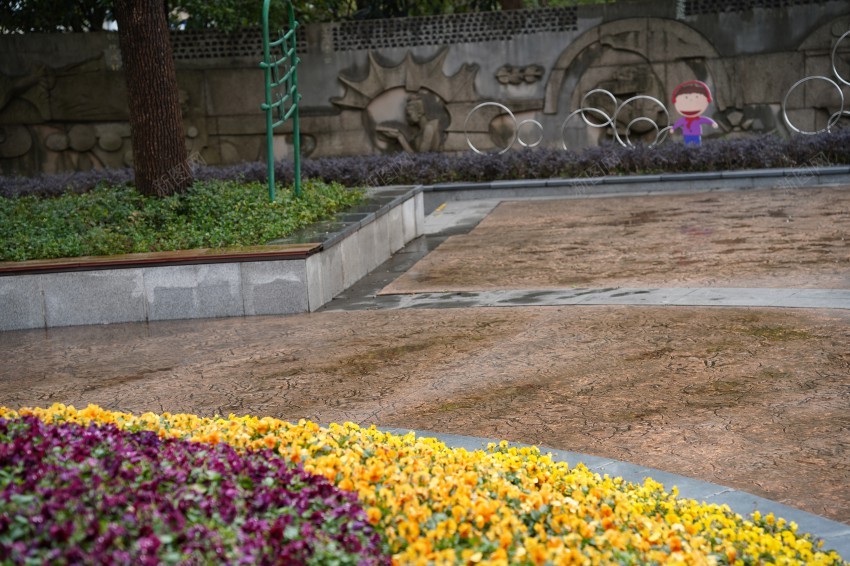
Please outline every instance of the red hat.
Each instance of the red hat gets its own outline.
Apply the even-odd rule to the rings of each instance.
[[[678,94],[697,93],[702,94],[706,96],[709,103],[712,102],[712,97],[708,86],[704,82],[697,80],[692,80],[679,84],[674,90],[672,96],[672,102],[675,104]]]

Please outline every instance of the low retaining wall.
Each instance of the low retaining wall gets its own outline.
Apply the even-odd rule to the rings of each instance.
[[[132,254],[110,257],[0,263],[0,331],[107,323],[240,316],[289,314],[314,311],[381,264],[407,243],[423,233],[424,209],[421,187],[389,187],[374,192],[369,204],[340,216],[337,220],[273,243],[243,250],[198,250],[153,254]]]
[[[499,198],[582,197],[623,194],[633,195],[699,191],[839,185],[850,185],[850,166],[835,167],[576,178],[441,184],[425,187],[385,187],[374,191],[368,204],[268,246],[237,250],[197,250],[155,254],[136,254],[112,257],[0,263],[0,331],[104,323],[239,316],[289,314],[315,311],[390,258],[393,254],[424,232],[424,217],[445,201]]]

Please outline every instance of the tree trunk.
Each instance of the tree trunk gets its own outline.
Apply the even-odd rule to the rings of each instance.
[[[502,10],[514,10],[523,8],[523,4],[522,0],[500,0]]]
[[[136,186],[139,192],[149,195],[164,196],[183,191],[192,184],[192,169],[187,159],[178,89],[166,17],[162,3],[149,0],[115,0],[114,14],[118,23],[119,41],[127,88]]]

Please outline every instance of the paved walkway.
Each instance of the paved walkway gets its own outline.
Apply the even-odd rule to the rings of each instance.
[[[657,288],[666,287],[850,289],[850,192],[845,188],[812,188],[789,191],[756,190],[614,198],[525,200],[500,202],[468,233],[450,236],[437,249],[390,283],[382,294],[519,289]],[[435,213],[444,225],[456,217],[466,222],[486,208],[479,205],[471,210],[450,204]]]
[[[453,261],[441,262],[432,252],[453,237],[466,235],[507,199],[446,202],[426,219],[425,238],[412,243],[384,265],[327,306],[325,310],[391,308],[442,308],[586,305],[630,305],[736,307],[819,308],[850,309],[850,190],[832,188],[820,190],[727,192],[707,198],[705,193],[646,198],[628,197],[616,199],[621,202],[661,202],[671,207],[671,199],[681,200],[673,207],[676,213],[690,203],[717,204],[723,198],[729,200],[746,198],[749,211],[735,204],[734,218],[745,217],[755,220],[760,201],[766,226],[759,229],[748,228],[765,241],[748,244],[772,250],[754,264],[768,263],[772,257],[780,257],[784,265],[767,266],[783,273],[784,279],[763,277],[760,281],[774,283],[766,287],[712,286],[639,287],[598,285],[579,288],[544,288],[550,281],[535,274],[538,265],[521,264],[517,270],[540,287],[485,289],[491,285],[478,279],[476,289],[468,289],[470,281],[462,281],[470,263],[482,262],[486,271],[496,271],[490,260],[506,251],[500,250],[481,256],[477,250],[504,246],[505,225],[497,224],[488,243],[485,238],[458,246],[468,253],[454,253]],[[689,218],[680,219],[671,226],[652,226],[661,244],[652,257],[674,255],[664,249],[677,245],[664,238],[677,231],[688,239],[715,235],[715,240],[729,247],[747,242],[738,225],[736,238],[730,239],[715,233],[716,211],[710,208],[702,212],[710,221],[691,210]],[[575,204],[576,200],[589,207],[596,199],[557,199],[553,198],[523,199],[520,204],[535,203],[544,221],[540,231],[545,240],[553,239],[553,202],[559,202],[572,216],[585,214]],[[719,270],[729,271],[728,280],[742,276],[738,262],[727,269],[723,266],[705,275],[706,265],[687,265],[685,280],[717,280]],[[417,277],[429,282],[408,284],[412,288],[400,288],[398,280],[431,266],[448,273],[449,281],[435,284],[430,272]],[[792,232],[797,239],[814,245],[815,261],[805,243],[796,247],[771,230],[784,231],[795,217],[809,223],[809,231],[795,223]],[[529,219],[519,211],[522,228],[515,248],[507,251],[507,255],[522,256],[524,247],[529,247]],[[703,240],[678,254],[701,254],[713,257],[731,254],[736,250],[707,251]],[[605,264],[606,258],[592,255],[594,250],[577,250],[584,263]],[[520,277],[501,271],[496,278],[499,287],[509,286]],[[543,263],[560,265],[565,271],[577,270],[575,263],[546,257]],[[787,250],[771,243],[770,238],[776,238],[801,255],[791,259]],[[658,214],[658,207],[644,206],[643,211],[628,210],[622,223],[648,209]],[[743,280],[753,281],[752,266],[743,268]],[[628,245],[643,239],[631,232],[624,238]],[[604,247],[622,245],[610,237],[602,241]],[[669,276],[670,269],[656,266],[659,277]],[[799,282],[801,286],[783,287],[775,283],[787,281]],[[805,203],[805,210],[793,207],[794,203]],[[837,284],[838,288],[830,288],[824,283]],[[834,254],[824,248],[834,246]],[[603,277],[601,283],[611,283]]]
[[[833,221],[819,223],[809,217],[789,239],[810,249],[795,252],[802,261],[816,253],[819,262],[782,267],[785,282],[804,275],[800,286],[772,286],[762,270],[729,269],[726,276],[762,284],[734,286],[589,285],[584,289],[552,287],[564,272],[540,270],[550,284],[496,288],[443,288],[395,294],[392,285],[402,274],[425,273],[423,257],[440,269],[436,249],[446,242],[458,279],[483,272],[478,265],[498,265],[505,282],[536,281],[526,273],[511,277],[506,270],[535,272],[531,258],[565,251],[560,244],[549,249],[538,233],[533,253],[497,263],[481,252],[466,272],[460,253],[484,218],[492,219],[498,201],[451,202],[428,217],[428,233],[318,313],[294,316],[130,324],[0,333],[0,403],[10,406],[96,403],[114,410],[255,414],[327,422],[348,420],[392,429],[430,431],[453,446],[476,447],[496,438],[579,451],[554,453],[572,464],[580,460],[600,472],[637,480],[649,475],[669,486],[677,485],[684,496],[725,503],[744,515],[756,508],[790,518],[850,559],[850,419],[849,286],[822,286],[848,275],[843,203],[832,208],[808,192],[790,200]],[[682,252],[696,254],[713,226],[688,218],[685,230],[672,223]],[[774,193],[764,193],[764,223],[806,216],[797,211],[776,212]],[[670,263],[682,281],[702,281],[692,270],[699,263]],[[519,245],[504,226],[489,231]],[[547,200],[537,216],[542,223],[555,201]],[[753,200],[749,214],[755,216],[759,205]],[[575,235],[562,233],[561,244]]]

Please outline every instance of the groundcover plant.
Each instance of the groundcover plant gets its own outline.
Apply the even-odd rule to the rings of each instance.
[[[264,245],[360,203],[363,193],[334,183],[305,180],[301,198],[290,188],[281,188],[274,202],[269,201],[267,189],[263,184],[211,180],[197,183],[185,192],[165,198],[143,196],[130,186],[110,186],[103,184],[79,194],[70,190],[49,199],[34,195],[0,199],[0,261],[17,261],[57,258]]]
[[[381,538],[381,551],[397,564],[843,564],[837,553],[824,551],[807,535],[799,533],[795,525],[769,515],[745,519],[724,507],[683,499],[651,479],[640,485],[592,473],[580,464],[573,467],[555,461],[535,448],[518,448],[499,443],[477,452],[449,448],[434,439],[394,435],[348,423],[324,428],[307,421],[292,423],[266,417],[203,418],[185,414],[125,414],[90,406],[82,410],[56,405],[46,409],[0,410],[0,417],[34,416],[46,423],[78,423],[84,425],[110,425],[129,432],[150,431],[159,439],[178,438],[205,445],[227,444],[242,454],[280,455],[284,461],[300,463],[306,472],[322,476],[342,490],[354,492]]]
[[[457,153],[400,153],[381,155],[302,159],[302,174],[305,179],[316,179],[352,187],[398,185],[428,185],[447,182],[482,182],[502,180],[573,178],[654,173],[706,172],[730,170],[774,168],[799,168],[807,177],[813,168],[850,164],[850,128],[829,133],[785,139],[773,134],[733,140],[710,140],[697,147],[671,141],[657,147],[642,145],[626,147],[613,143],[578,151],[538,148],[481,155],[468,151]],[[0,176],[0,196],[37,195],[47,196],[71,192],[86,192],[101,183],[117,187],[133,180],[132,170],[106,170],[25,177]],[[267,178],[267,164],[260,162],[250,162],[229,166],[199,166],[194,173],[197,180],[204,182],[230,180],[265,183]],[[284,185],[292,183],[294,171],[291,160],[275,163],[275,178]]]

